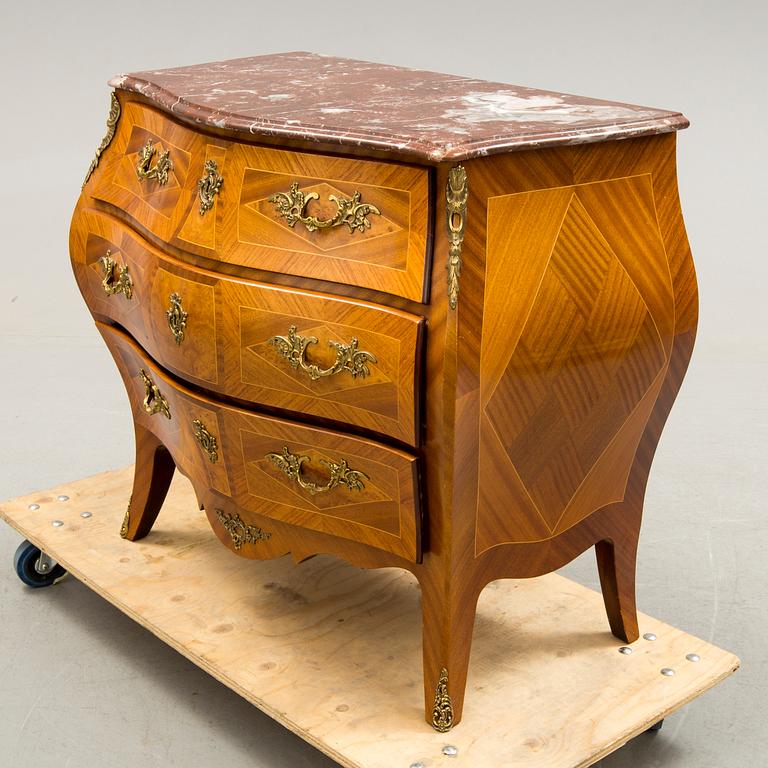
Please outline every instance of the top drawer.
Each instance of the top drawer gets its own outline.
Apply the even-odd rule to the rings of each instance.
[[[156,237],[181,249],[233,264],[369,288],[420,302],[426,301],[426,279],[429,188],[427,168],[282,150],[238,143],[199,134],[158,111],[137,102],[123,101],[117,133],[85,190],[97,199],[117,207]],[[209,197],[210,204],[200,205],[208,176],[223,178],[218,191]]]

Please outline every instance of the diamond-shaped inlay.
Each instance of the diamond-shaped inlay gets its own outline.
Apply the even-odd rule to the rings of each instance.
[[[160,137],[138,126],[134,126],[132,133],[114,176],[114,183],[140,198],[160,214],[169,217],[176,205],[182,190],[180,177],[189,165],[189,157],[188,153],[166,142]],[[152,142],[158,157],[162,152],[169,151],[173,166],[165,183],[161,185],[154,179],[139,180],[135,169],[139,161],[139,153],[149,140]]]
[[[642,296],[575,194],[567,211],[522,334],[484,410],[541,517],[553,531],[569,502],[667,361],[661,339]]]

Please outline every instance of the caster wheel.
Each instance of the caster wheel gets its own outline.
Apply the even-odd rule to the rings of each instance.
[[[664,720],[662,719],[649,728],[647,732],[656,732],[661,730],[662,729]]]
[[[41,550],[30,542],[25,540],[19,545],[14,556],[14,568],[18,576],[23,583],[33,588],[50,587],[54,582],[65,574],[66,570],[59,564],[52,562],[46,571],[44,562],[41,567],[39,561],[41,554]]]

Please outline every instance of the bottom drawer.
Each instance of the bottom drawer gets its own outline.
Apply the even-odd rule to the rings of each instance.
[[[164,373],[129,336],[109,326],[97,323],[122,375],[130,399],[135,421],[157,435],[172,455],[179,469],[190,478],[200,498],[206,489],[229,498],[238,509],[293,525],[368,545],[417,562],[421,557],[416,457],[369,440],[249,412],[196,394]]]

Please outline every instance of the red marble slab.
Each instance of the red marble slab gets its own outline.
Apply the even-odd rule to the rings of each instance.
[[[566,144],[574,144],[662,133],[687,127],[688,122],[682,113],[431,72],[301,52],[293,52],[121,75],[110,80],[112,87],[139,93],[183,121],[252,136],[275,136],[388,151],[423,161],[456,161],[500,152]]]

